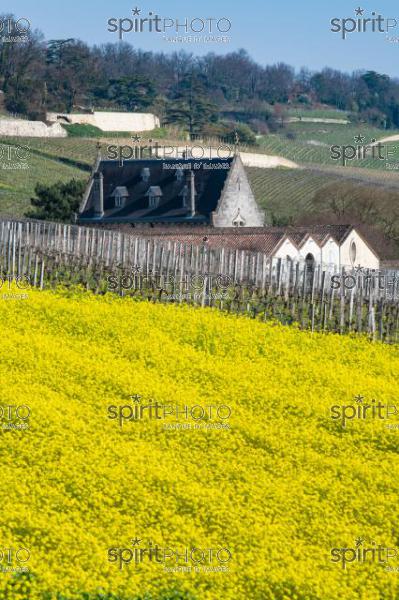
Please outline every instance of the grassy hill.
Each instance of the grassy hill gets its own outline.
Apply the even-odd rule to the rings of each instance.
[[[249,151],[283,156],[300,164],[301,170],[283,169],[248,169],[257,199],[269,214],[273,213],[279,220],[308,213],[310,209],[313,196],[319,190],[333,182],[350,181],[355,185],[373,185],[391,189],[399,189],[397,172],[387,170],[383,161],[368,159],[360,161],[352,161],[345,168],[331,158],[330,145],[355,145],[354,136],[363,134],[367,142],[374,138],[384,137],[385,132],[369,126],[340,125],[334,124],[293,123],[278,133],[261,137],[257,147],[242,148]],[[95,159],[98,140],[105,148],[105,144],[132,144],[132,140],[122,134],[118,137],[89,138],[81,137],[72,137],[64,139],[14,138],[0,137],[0,146],[5,154],[9,145],[29,146],[28,169],[7,170],[7,160],[0,161],[0,214],[21,216],[27,210],[37,182],[50,184],[59,180],[67,181],[72,178],[87,179]],[[183,141],[177,142],[166,138],[161,143],[167,145],[175,143],[181,146]],[[392,160],[399,159],[399,142]],[[151,132],[143,135],[144,140],[152,136]],[[391,149],[397,144],[390,144]]]
[[[31,138],[19,138],[5,137],[0,139],[0,147],[3,151],[4,158],[0,161],[0,215],[22,216],[30,204],[29,200],[33,196],[36,183],[50,184],[60,181],[66,182],[73,178],[88,179],[96,154],[96,142],[92,140],[83,140],[79,138],[53,139]],[[30,148],[26,162],[28,168],[7,169],[10,164],[25,162],[16,160],[14,154],[11,160],[7,160],[7,154],[9,146]]]
[[[332,561],[332,549],[354,548],[356,538],[363,538],[363,548],[374,543],[393,548],[398,545],[397,535],[399,482],[395,468],[399,448],[398,437],[381,419],[332,420],[331,406],[356,406],[354,395],[395,405],[398,394],[399,348],[369,343],[366,338],[303,333],[293,328],[266,324],[205,309],[159,305],[85,293],[29,291],[29,300],[14,302],[0,299],[2,405],[27,405],[30,409],[29,430],[6,429],[8,419],[0,418],[1,483],[2,511],[8,516],[0,524],[2,547],[29,549],[28,574],[1,573],[0,594],[4,600],[49,600],[56,597],[65,600],[184,600],[242,600],[332,600],[397,599],[398,580],[377,561],[355,562]],[[140,548],[148,548],[149,542],[184,553],[184,549],[229,549],[228,572],[205,570],[219,562],[198,562],[199,571],[176,573],[177,566],[194,566],[172,555],[166,564],[148,560],[119,562],[130,557],[135,537]],[[134,418],[134,406],[146,406],[151,400],[163,406],[196,407],[195,417]],[[212,427],[222,419],[208,416],[198,419],[203,407],[224,405],[225,428]],[[109,562],[108,549],[116,548],[118,562]],[[179,594],[161,595],[161,590],[179,590]],[[398,566],[398,558],[391,558],[388,565]],[[112,415],[125,415],[121,422]]]
[[[277,154],[301,164],[307,165],[312,164],[322,164],[334,166],[341,166],[340,161],[332,160],[330,147],[336,145],[343,146],[358,145],[355,140],[355,136],[362,135],[365,139],[364,144],[369,144],[372,139],[381,139],[388,134],[379,129],[363,125],[347,125],[316,123],[292,123],[279,133],[267,135],[258,139],[261,150],[269,154]],[[366,159],[349,161],[348,166],[372,169],[386,170],[385,161],[371,158],[369,155]],[[399,160],[399,142],[385,144],[393,153],[389,160],[393,162]],[[388,135],[394,135],[399,133],[397,130],[391,130]]]
[[[307,170],[287,169],[271,169],[249,168],[247,170],[255,196],[262,208],[266,211],[268,216],[272,214],[281,219],[290,218],[294,218],[310,210],[311,199],[316,191],[333,182],[339,180],[339,176],[330,175],[326,176],[322,173],[315,173]]]
[[[344,169],[337,167],[312,166],[302,169],[287,169],[283,168],[275,169],[247,168],[247,170],[256,199],[269,216],[273,214],[278,220],[289,218],[296,220],[310,214],[312,210],[312,199],[315,193],[334,183],[345,182],[351,182],[354,186],[365,185],[387,190],[393,190],[398,192],[398,208],[399,206],[399,179],[396,173],[349,167]]]
[[[328,107],[314,108],[300,107],[302,108],[296,107],[298,108],[289,108],[287,112],[288,116],[291,117],[319,118],[328,119],[337,119],[348,120],[348,112],[330,108]]]

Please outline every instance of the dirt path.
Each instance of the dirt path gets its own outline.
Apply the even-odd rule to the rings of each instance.
[[[244,165],[248,167],[269,168],[285,167],[290,168],[301,168],[298,164],[283,157],[258,153],[239,152]],[[223,158],[223,154],[222,149],[219,157],[217,148],[204,147],[203,158]],[[178,147],[178,153],[181,154],[186,150],[186,147]],[[198,147],[194,151],[194,156],[193,160],[195,160],[195,156],[198,151]]]
[[[262,154],[250,153],[241,153],[241,158],[245,166],[250,167],[267,168],[286,167],[295,169],[300,168],[298,164],[283,157],[279,156],[275,156]]]
[[[380,143],[381,144],[387,142],[392,142],[399,141],[399,134],[394,135],[390,136],[389,136],[376,141],[377,142],[375,142],[369,145],[372,146],[376,145]]]
[[[337,124],[346,125],[350,123],[350,121],[346,119],[325,118],[297,117],[288,117],[285,122],[292,123],[300,123],[298,122],[307,123],[316,123],[333,124]]]

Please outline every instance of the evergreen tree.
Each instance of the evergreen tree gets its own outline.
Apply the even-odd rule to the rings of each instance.
[[[31,199],[31,204],[36,210],[28,212],[27,216],[34,219],[58,221],[65,222],[71,222],[74,213],[78,212],[79,207],[86,186],[84,181],[78,181],[74,179],[66,183],[58,182],[50,186],[37,184],[35,188],[36,197]]]
[[[202,133],[204,125],[212,122],[216,122],[218,117],[218,111],[217,106],[209,99],[205,78],[192,72],[180,81],[174,96],[167,106],[166,119],[166,123],[182,126],[189,134],[191,139]]]

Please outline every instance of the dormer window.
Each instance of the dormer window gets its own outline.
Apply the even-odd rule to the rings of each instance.
[[[176,179],[179,183],[183,180],[184,176],[184,170],[180,168],[176,170]]]
[[[142,181],[146,183],[150,180],[150,170],[147,166],[147,168],[143,168],[141,172]]]
[[[240,208],[239,208],[237,213],[232,222],[233,226],[236,227],[244,227],[246,222],[244,218],[242,216],[240,212]]]
[[[128,198],[129,194],[127,188],[124,186],[117,186],[111,195],[111,197],[113,197],[115,201],[115,207],[120,208],[124,207],[126,203],[126,199]]]
[[[160,200],[163,194],[161,188],[158,186],[151,186],[148,191],[146,195],[148,196],[149,200],[149,207],[150,209],[154,209],[158,207],[160,202]]]

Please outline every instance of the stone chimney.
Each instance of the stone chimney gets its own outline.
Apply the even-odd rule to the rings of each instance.
[[[141,175],[142,181],[146,183],[149,182],[151,174],[150,169],[151,168],[145,167],[144,167],[141,172]]]
[[[94,190],[94,218],[102,218],[104,214],[104,204],[103,181],[103,175],[101,172],[97,172],[94,176],[93,186]]]
[[[195,216],[195,211],[196,213],[195,206],[195,198],[196,194],[195,185],[195,176],[194,171],[191,170],[190,173],[190,216],[193,217]]]

